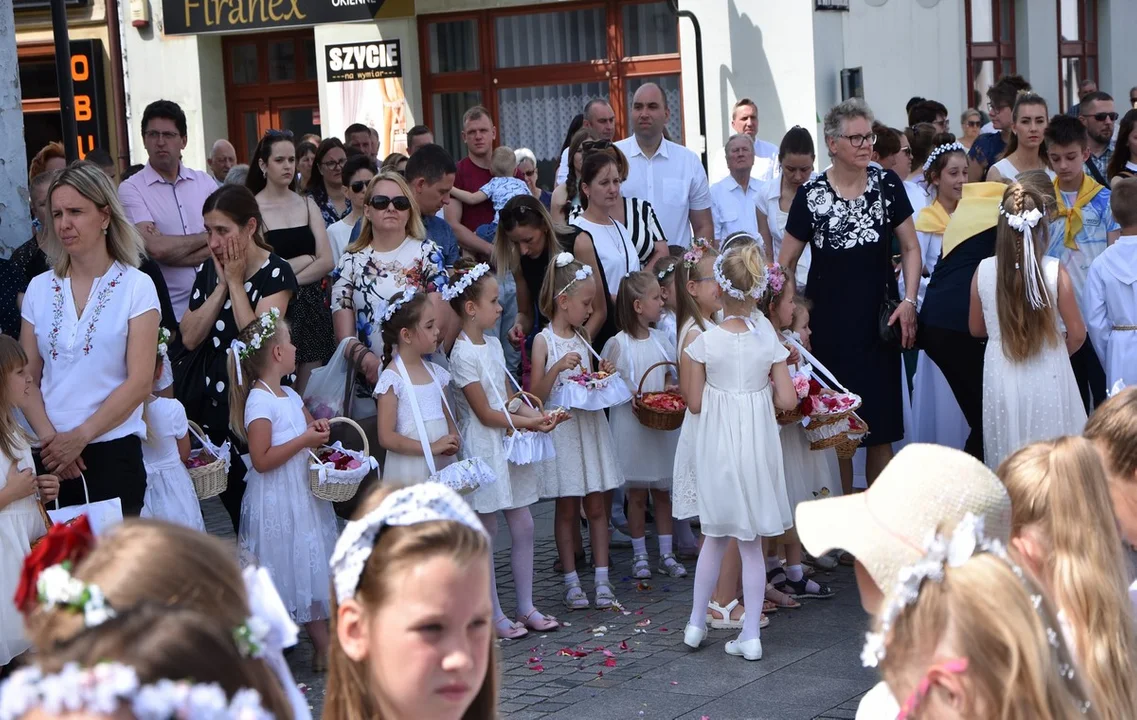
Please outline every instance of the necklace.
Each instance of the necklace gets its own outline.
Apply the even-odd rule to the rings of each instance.
[[[624,256],[625,266],[625,275],[630,274],[630,258],[625,240],[619,224],[609,215],[610,224],[604,226],[609,239],[616,243]],[[613,228],[615,231],[615,237],[613,237]]]

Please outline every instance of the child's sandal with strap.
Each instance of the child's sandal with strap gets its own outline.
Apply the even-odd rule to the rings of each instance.
[[[672,553],[666,553],[661,556],[658,571],[661,575],[666,575],[672,578],[682,578],[687,576],[687,571],[684,565],[677,560],[676,556]]]
[[[652,575],[648,554],[638,554],[633,556],[632,570],[631,574],[634,579],[650,579]]]
[[[567,585],[563,600],[566,607],[570,610],[582,610],[590,608],[590,602],[579,581]]]
[[[600,581],[595,583],[595,588],[594,592],[595,596],[595,607],[599,609],[607,609],[616,606],[617,602],[613,588],[609,582],[605,581]]]

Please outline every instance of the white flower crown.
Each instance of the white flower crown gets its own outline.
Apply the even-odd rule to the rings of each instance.
[[[69,663],[57,674],[45,675],[39,667],[34,666],[17,669],[0,687],[0,720],[15,720],[38,708],[51,715],[82,712],[112,716],[125,705],[138,720],[273,720],[272,714],[263,707],[259,693],[252,689],[241,689],[229,700],[220,684],[194,684],[188,681],[176,681],[165,679],[146,685],[141,684],[134,668],[119,663],[107,662],[85,669],[74,663]]]
[[[158,354],[167,358],[168,346],[172,337],[172,333],[167,328],[160,326],[158,330]]]
[[[933,149],[923,164],[923,170],[927,171],[939,155],[950,152],[959,151],[967,153],[967,150],[959,141],[940,145]]]
[[[491,270],[490,266],[485,263],[479,263],[467,271],[459,275],[456,281],[453,282],[443,289],[441,294],[444,301],[449,302],[460,296],[471,287],[471,285]]]
[[[115,612],[107,603],[100,586],[86,583],[70,574],[71,563],[67,561],[44,569],[37,578],[36,586],[38,603],[45,608],[57,607],[76,612],[82,612],[85,626],[89,628],[98,626],[109,619],[115,617]]]
[[[387,302],[381,306],[382,311],[380,315],[382,323],[389,322],[396,312],[400,308],[411,300],[418,292],[417,287],[413,285],[407,285],[399,294],[400,296],[395,300]]]
[[[761,298],[765,292],[768,282],[767,277],[765,272],[756,280],[748,293],[746,293],[734,287],[730,280],[725,277],[722,268],[726,255],[719,255],[716,259],[713,265],[714,278],[722,290],[734,299],[742,301],[746,299],[747,295],[756,300]]]
[[[575,258],[573,254],[568,252],[561,252],[556,255],[554,261],[555,267],[559,268],[564,267],[573,262]]]
[[[575,273],[573,279],[568,282],[554,297],[554,299],[564,294],[576,283],[587,279],[591,277],[593,272],[591,265],[583,264]],[[557,259],[564,255],[568,255],[568,253],[562,253]],[[564,265],[558,265],[558,267],[564,267],[567,263]]]
[[[264,346],[264,342],[274,336],[276,331],[276,325],[281,316],[280,310],[272,306],[268,311],[259,316],[258,320],[261,329],[252,336],[247,343],[235,339],[231,344],[231,349],[235,351],[239,360],[245,360]]]

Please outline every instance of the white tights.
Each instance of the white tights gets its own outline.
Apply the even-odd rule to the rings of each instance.
[[[534,608],[533,598],[534,564],[534,522],[528,507],[503,511],[511,538],[511,569],[513,574],[518,613],[522,616],[528,615]],[[497,590],[496,571],[492,549],[498,528],[497,513],[478,514],[491,538],[490,564],[494,582],[491,589],[495,618],[499,618],[505,615],[501,607]]]
[[[739,639],[744,641],[758,638],[762,604],[765,596],[766,576],[765,559],[760,538],[750,541],[738,540],[738,546],[742,561],[743,603],[747,609],[742,630]],[[693,603],[689,624],[705,630],[707,607],[717,582],[723,558],[730,538],[704,536],[703,546],[699,553],[694,580]]]

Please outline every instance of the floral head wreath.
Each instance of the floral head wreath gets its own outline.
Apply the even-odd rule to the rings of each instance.
[[[381,310],[380,317],[382,323],[389,322],[396,312],[416,295],[418,291],[417,287],[413,285],[407,285],[394,300],[383,303],[380,307]]]
[[[81,712],[112,716],[125,706],[139,720],[272,720],[272,714],[263,707],[259,693],[252,689],[241,689],[229,699],[220,684],[194,684],[188,681],[163,679],[151,684],[142,684],[135,669],[124,664],[109,662],[83,669],[76,662],[65,665],[59,673],[47,675],[37,666],[18,669],[0,686],[0,720],[15,720],[38,708],[50,715]]]
[[[466,271],[456,275],[456,279],[452,279],[452,282],[443,289],[441,293],[443,300],[449,302],[459,297],[470,288],[472,284],[491,271],[490,265],[483,263],[479,263]]]
[[[1022,252],[1021,263],[1016,261],[1015,268],[1024,272],[1026,296],[1032,307],[1037,310],[1050,305],[1049,296],[1041,291],[1045,281],[1036,256],[1032,231],[1043,217],[1041,210],[1035,208],[1016,214],[1009,213],[1000,202],[999,213],[1007,219],[1007,224],[1014,230],[1022,234]]]
[[[770,295],[775,297],[781,294],[785,285],[785,274],[779,263],[774,263],[766,266],[766,282]]]
[[[270,339],[275,335],[281,314],[278,308],[272,307],[254,322],[259,326],[247,343],[235,338],[230,345],[230,352],[236,356],[237,381],[238,385],[243,384],[241,363],[246,360],[264,347],[266,341]]]
[[[172,333],[167,328],[160,326],[158,330],[158,344],[157,348],[158,354],[164,357],[168,357],[168,346],[172,337]]]
[[[740,301],[745,300],[748,296],[756,300],[761,298],[765,292],[768,284],[766,272],[756,280],[748,293],[734,287],[730,280],[726,278],[722,270],[726,255],[719,255],[716,259],[713,266],[714,277],[721,289],[731,297]]]
[[[363,570],[383,529],[387,527],[406,526],[435,521],[450,521],[460,523],[488,537],[484,527],[468,503],[456,493],[440,483],[428,482],[395,491],[381,502],[379,506],[359,519],[348,523],[336,543],[330,563],[337,602],[341,603],[355,595]]]
[[[574,277],[561,289],[555,294],[554,299],[559,297],[567,292],[575,283],[583,281],[592,276],[592,267],[586,264],[583,264],[575,273]],[[563,252],[556,256],[554,262],[556,268],[560,268],[565,267],[577,260],[571,253]]]
[[[86,515],[81,515],[70,523],[55,524],[48,530],[47,534],[34,545],[24,561],[14,601],[17,608],[25,614],[32,612],[38,604],[43,602],[40,598],[39,580],[45,571],[55,566],[64,565],[70,568],[86,557],[94,546],[95,540]]]
[[[665,281],[667,277],[673,273],[678,265],[678,262],[672,262],[657,273],[657,278],[661,283]]]
[[[967,149],[963,145],[958,142],[951,142],[953,143],[942,144],[934,148],[928,156],[923,165],[923,170],[926,172],[940,155],[947,153],[958,151],[967,153]]]
[[[684,266],[689,269],[694,268],[702,259],[706,252],[711,246],[705,238],[696,238],[692,240],[691,247],[686,251],[682,257],[682,261]]]
[[[896,621],[908,607],[917,602],[925,581],[943,582],[946,568],[959,568],[979,553],[990,554],[1005,562],[1029,592],[1032,605],[1046,629],[1048,641],[1058,660],[1058,669],[1062,679],[1076,689],[1075,697],[1082,697],[1082,693],[1074,681],[1075,673],[1069,650],[1058,630],[1052,627],[1044,611],[1043,597],[1028,581],[1022,569],[1010,558],[1001,540],[985,537],[983,518],[967,512],[949,537],[935,532],[925,543],[925,554],[918,562],[900,570],[897,586],[879,617],[879,631],[866,633],[866,640],[861,656],[864,667],[875,667],[886,657],[887,636]],[[1081,709],[1083,713],[1088,710],[1090,703],[1084,700]]]

